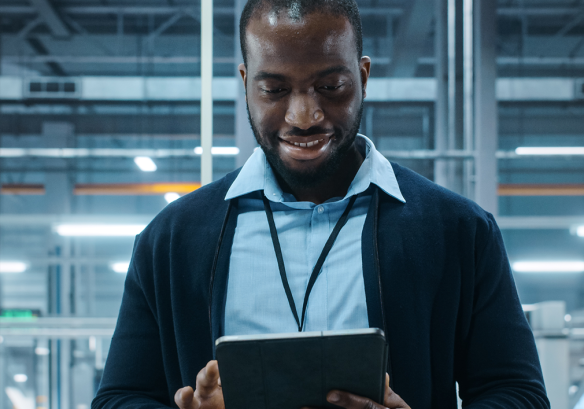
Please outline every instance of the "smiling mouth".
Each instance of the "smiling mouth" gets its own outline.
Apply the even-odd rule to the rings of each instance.
[[[321,139],[305,143],[296,142],[288,141],[284,141],[287,143],[294,146],[303,148],[312,147],[324,141],[324,137],[323,139]]]

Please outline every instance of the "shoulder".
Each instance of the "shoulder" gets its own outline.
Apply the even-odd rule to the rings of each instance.
[[[406,201],[403,211],[411,220],[424,223],[430,226],[439,226],[450,230],[454,228],[458,229],[462,228],[473,230],[484,230],[489,231],[495,228],[496,224],[492,215],[483,209],[475,202],[463,196],[445,188],[409,169],[392,162],[393,168],[401,191]]]
[[[158,237],[163,236],[178,235],[185,232],[195,233],[191,229],[196,228],[199,235],[206,226],[212,227],[222,224],[229,202],[224,200],[227,191],[241,169],[237,169],[224,177],[214,182],[204,186],[182,197],[167,205],[149,224],[139,236],[154,236]]]

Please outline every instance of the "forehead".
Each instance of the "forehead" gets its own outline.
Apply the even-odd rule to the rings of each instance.
[[[317,12],[308,14],[300,18],[285,10],[278,13],[267,11],[259,13],[251,19],[247,29],[246,41],[247,49],[248,70],[260,69],[265,70],[271,66],[280,68],[302,68],[305,72],[313,65],[315,69],[324,65],[345,65],[349,68],[356,68],[358,64],[353,30],[347,18],[337,15]]]

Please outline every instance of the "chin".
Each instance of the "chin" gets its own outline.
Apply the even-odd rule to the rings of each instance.
[[[261,146],[270,165],[275,173],[291,188],[295,188],[300,187],[304,189],[317,186],[337,171],[342,160],[342,156],[341,152],[336,151],[324,158],[319,158],[318,164],[315,163],[310,166],[302,166],[302,163],[295,161],[299,168],[292,166],[284,161],[277,150],[268,148]]]

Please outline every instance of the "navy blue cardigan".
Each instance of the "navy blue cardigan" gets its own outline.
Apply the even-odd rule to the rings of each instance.
[[[392,164],[406,203],[401,203],[377,189],[362,234],[363,266],[370,326],[383,328],[388,339],[390,354],[389,363],[392,387],[413,408],[456,409],[455,381],[459,383],[461,397],[466,408],[549,408],[533,336],[522,311],[499,230],[492,216],[470,201],[436,185],[406,168]],[[118,321],[99,390],[91,408],[161,408],[175,405],[172,397],[179,388],[195,384],[196,375],[214,355],[214,341],[221,332],[223,319],[229,257],[236,222],[237,204],[224,201],[225,194],[237,175],[237,171],[168,205],[136,239]]]

